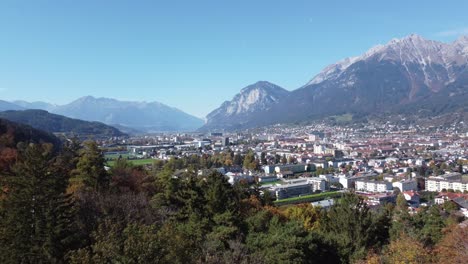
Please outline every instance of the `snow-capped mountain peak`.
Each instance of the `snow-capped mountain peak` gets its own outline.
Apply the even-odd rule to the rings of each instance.
[[[452,43],[444,43],[425,39],[419,35],[415,34],[410,35],[402,38],[397,38],[393,39],[384,45],[379,45],[375,46],[360,56],[347,58],[325,68],[304,86],[318,84],[324,81],[337,79],[344,71],[357,62],[370,60],[383,61],[393,61],[404,66],[410,76],[415,72],[408,69],[409,65],[419,65],[423,74],[424,82],[428,87],[438,87],[451,82],[455,79],[456,71],[452,66],[466,64],[468,55],[468,36],[463,36]],[[434,71],[440,71],[440,65],[445,73],[445,77],[438,74],[436,79]],[[437,64],[437,68],[433,67]]]

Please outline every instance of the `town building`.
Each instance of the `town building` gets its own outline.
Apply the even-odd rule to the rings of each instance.
[[[445,175],[435,176],[431,176],[425,180],[425,186],[427,191],[431,191],[438,192],[450,190],[463,192],[468,190],[468,179],[466,176],[464,177],[459,173],[450,173]]]
[[[280,165],[275,167],[275,172],[277,173],[281,173],[287,171],[289,171],[293,173],[300,173],[308,171],[308,165],[303,163],[304,164],[292,164]]]
[[[384,192],[391,191],[393,187],[392,188],[392,183],[384,181],[375,181],[363,180],[359,180],[355,182],[355,189],[359,191],[374,192]]]
[[[401,192],[411,191],[409,190],[417,191],[417,184],[416,180],[412,179],[408,180],[404,180],[391,183],[394,188],[398,188]]]

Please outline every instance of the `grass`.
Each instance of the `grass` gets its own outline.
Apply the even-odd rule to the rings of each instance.
[[[153,164],[153,162],[156,160],[152,159],[132,159],[127,161],[129,162],[136,166],[140,166],[144,165]],[[113,167],[115,164],[115,160],[109,160],[111,161],[107,161],[107,165],[110,167]]]
[[[278,180],[280,179],[274,181],[268,182],[264,182],[260,183],[260,186],[269,185],[273,184],[282,183],[282,180]]]
[[[280,200],[273,202],[277,205],[291,204],[298,203],[312,202],[322,200],[326,198],[332,198],[339,197],[343,194],[342,193],[338,191],[330,191],[332,192],[327,192],[315,194],[313,194],[297,197],[288,198]]]

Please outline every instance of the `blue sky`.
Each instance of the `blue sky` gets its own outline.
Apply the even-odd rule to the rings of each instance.
[[[358,55],[376,44],[385,43],[394,38],[416,33],[426,38],[450,42],[463,34],[468,35],[468,1],[274,1],[239,0],[235,1],[196,1],[78,0],[42,1],[2,0],[0,4],[0,99],[7,100],[21,99],[31,101],[38,100],[62,104],[86,95],[131,100],[159,101],[200,117],[204,116],[223,102],[230,99],[242,88],[259,80],[267,80],[290,90],[300,87],[327,65],[346,57]]]

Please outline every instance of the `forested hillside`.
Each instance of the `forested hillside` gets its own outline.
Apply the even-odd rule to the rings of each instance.
[[[109,126],[99,122],[90,122],[77,119],[74,119],[63,116],[50,113],[44,110],[25,110],[23,111],[8,111],[0,112],[0,118],[4,118],[15,122],[32,126],[32,127],[53,133],[62,133],[79,136],[84,138],[91,137],[105,137],[122,136],[126,135],[116,128]]]

